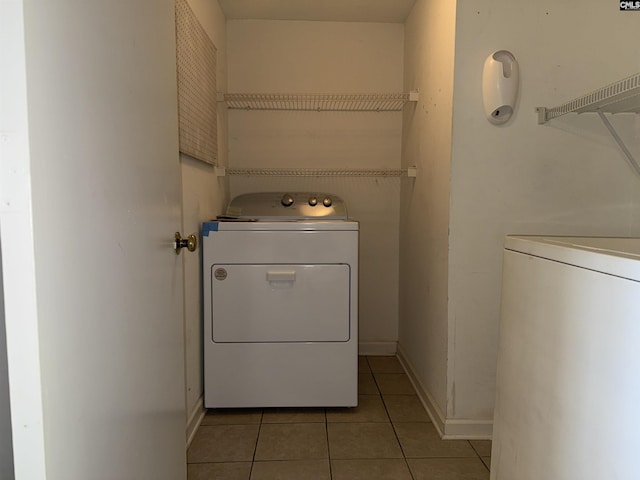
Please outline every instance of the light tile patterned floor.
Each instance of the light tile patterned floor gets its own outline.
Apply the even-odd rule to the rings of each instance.
[[[188,452],[188,480],[489,480],[491,441],[441,440],[396,357],[359,357],[359,407],[350,408],[224,410],[209,410]]]

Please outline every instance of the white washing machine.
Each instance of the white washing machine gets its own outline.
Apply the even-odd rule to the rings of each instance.
[[[500,329],[491,469],[491,480],[637,480],[640,476],[637,435],[640,424],[640,320],[640,238],[557,237],[543,236],[509,236],[505,241]]]
[[[203,223],[204,353],[205,408],[248,407],[357,406],[358,294],[358,222],[348,219],[345,203],[335,195],[313,192],[293,193],[257,193],[241,195],[231,200],[225,218]]]

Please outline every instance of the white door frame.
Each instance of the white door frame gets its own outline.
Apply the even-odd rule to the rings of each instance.
[[[13,441],[14,466],[16,479],[46,479],[39,346],[36,303],[36,294],[28,135],[25,63],[23,0],[3,0],[0,4],[0,73],[1,77],[0,129],[0,232],[2,251],[3,279]]]

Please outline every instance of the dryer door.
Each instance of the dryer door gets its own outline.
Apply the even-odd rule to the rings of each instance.
[[[349,340],[350,330],[350,266],[343,264],[302,265],[298,264],[281,265],[214,264],[211,269],[212,299],[212,341],[219,343],[275,342],[345,342]]]

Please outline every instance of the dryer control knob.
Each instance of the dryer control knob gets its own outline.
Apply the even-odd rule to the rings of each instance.
[[[308,202],[310,206],[316,206],[318,203],[318,201],[316,197],[313,197],[309,198]]]
[[[330,207],[332,205],[332,201],[330,197],[325,197],[323,201],[323,205],[326,207]]]
[[[294,198],[289,194],[284,194],[281,199],[281,204],[286,207],[290,207],[294,202]]]

